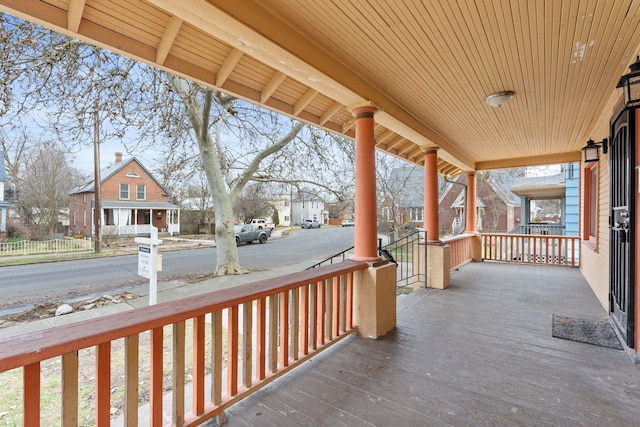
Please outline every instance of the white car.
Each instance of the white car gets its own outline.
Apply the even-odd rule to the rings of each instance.
[[[317,228],[319,229],[321,225],[320,224],[318,221],[310,219],[306,219],[305,221],[301,223],[301,228],[306,229],[310,229]]]
[[[350,227],[354,226],[354,221],[349,219],[345,219],[347,220],[343,220],[341,224],[343,228],[344,227]]]

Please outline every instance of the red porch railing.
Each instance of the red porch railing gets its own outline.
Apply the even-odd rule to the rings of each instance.
[[[554,235],[486,234],[482,233],[482,252],[483,260],[551,265],[570,266],[579,267],[579,237],[574,236]]]
[[[477,239],[477,235],[467,234],[463,234],[458,236],[448,238],[444,241],[450,246],[450,269],[457,268],[473,260],[473,239]]]
[[[41,362],[61,356],[61,386],[58,394],[62,401],[61,425],[78,425],[79,390],[82,382],[79,373],[79,350],[95,348],[95,378],[89,381],[94,385],[95,425],[110,425],[113,369],[112,342],[124,338],[124,399],[125,425],[138,426],[140,372],[142,364],[139,353],[140,335],[148,333],[150,350],[149,397],[149,415],[152,427],[163,425],[163,389],[167,366],[171,371],[170,392],[173,396],[171,426],[195,426],[218,414],[230,405],[252,393],[313,355],[353,332],[353,272],[367,268],[367,263],[346,262],[267,280],[81,322],[8,338],[0,341],[0,372],[22,368],[23,388],[23,426],[38,426],[41,421]],[[165,342],[165,326],[172,330],[171,342]],[[185,383],[191,383],[191,398],[186,400]],[[186,367],[187,353],[193,354],[189,374]],[[211,387],[204,390],[208,370],[211,376]],[[187,343],[187,324],[193,338]],[[185,409],[187,400],[193,401],[190,410]],[[168,365],[165,357],[169,352],[172,359]],[[46,425],[56,422],[46,418]],[[223,314],[227,319],[223,329]]]

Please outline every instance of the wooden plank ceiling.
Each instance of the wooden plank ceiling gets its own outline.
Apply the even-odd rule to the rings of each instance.
[[[179,74],[353,139],[353,118],[349,112],[355,105],[377,105],[377,148],[422,166],[424,148],[439,146],[439,173],[452,176],[464,171],[579,160],[586,139],[606,137],[606,122],[621,92],[614,87],[637,53],[640,42],[640,0],[412,0],[57,0],[0,0],[1,10]],[[506,105],[495,109],[484,102],[485,95],[502,90],[515,91],[515,97]]]

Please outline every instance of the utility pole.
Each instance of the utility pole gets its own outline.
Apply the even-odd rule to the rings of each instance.
[[[99,132],[99,101],[95,100],[94,119],[94,187],[95,203],[94,210],[95,248],[95,253],[101,253],[102,228],[102,214],[101,191],[100,163]]]

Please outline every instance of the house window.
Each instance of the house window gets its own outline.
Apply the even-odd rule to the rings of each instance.
[[[137,200],[145,200],[146,198],[146,185],[137,185]]]
[[[290,217],[287,215],[284,216],[284,221],[287,222],[291,221],[290,220]]]
[[[76,212],[74,209],[73,214],[73,225],[76,226]]]
[[[129,172],[125,175],[128,177],[140,178],[139,177],[141,176],[138,173],[134,172]]]
[[[412,208],[411,211],[411,220],[417,222],[422,222],[423,220],[423,208]]]
[[[121,183],[120,186],[120,199],[128,200],[129,198],[129,184],[125,184]]]
[[[83,195],[83,203],[87,203],[87,196],[85,192]]]
[[[597,250],[598,224],[599,189],[598,182],[598,162],[592,162],[585,165],[584,182],[584,209],[583,216],[584,220],[583,227],[583,239],[592,249]]]
[[[391,210],[390,207],[383,207],[382,210],[382,216],[385,220],[390,221],[392,218]]]
[[[115,225],[114,210],[115,209],[106,209],[104,210],[105,218],[105,225]]]
[[[287,207],[289,206],[289,201],[287,200],[284,201],[284,206]]]
[[[83,211],[83,227],[86,227],[87,225],[87,212],[85,208]]]

